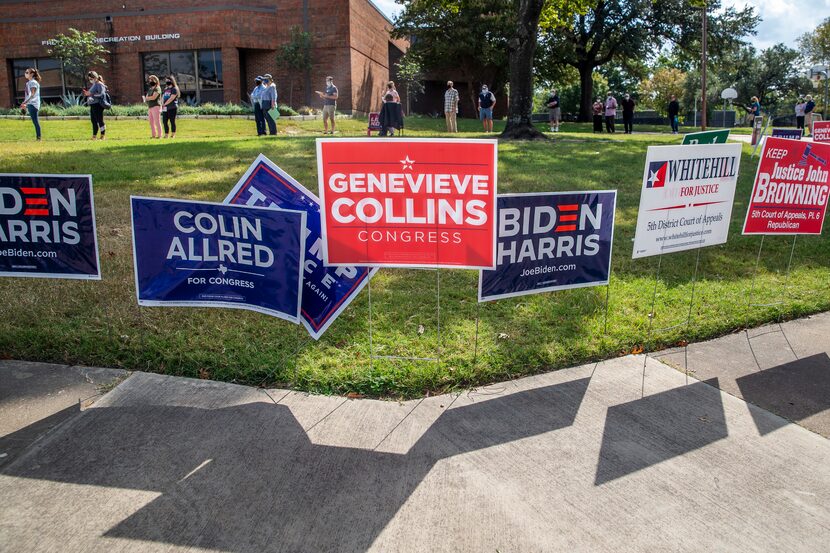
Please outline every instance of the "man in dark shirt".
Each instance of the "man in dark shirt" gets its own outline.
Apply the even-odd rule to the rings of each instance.
[[[671,95],[671,100],[668,106],[668,114],[670,121],[672,131],[673,135],[678,133],[679,125],[679,103],[677,100],[676,95]]]
[[[482,121],[484,131],[489,133],[493,131],[493,111],[496,101],[495,97],[491,91],[489,90],[487,85],[482,85],[481,92],[478,97],[478,107],[480,119]]]
[[[561,119],[561,111],[559,97],[556,90],[552,89],[547,101],[546,104],[549,110],[550,132],[558,132]]]
[[[621,104],[623,111],[624,133],[627,134],[632,134],[633,130],[633,123],[635,103],[629,94],[625,94]]]

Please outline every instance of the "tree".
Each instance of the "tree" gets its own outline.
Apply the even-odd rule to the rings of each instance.
[[[307,76],[312,66],[311,54],[312,46],[312,35],[304,30],[300,25],[295,25],[290,28],[290,39],[286,44],[279,48],[277,56],[277,64],[285,67],[289,76],[289,105],[293,106],[293,88],[294,78],[296,74],[300,73]],[[308,97],[309,92],[307,89],[306,93]]]
[[[827,18],[812,31],[804,34],[797,40],[802,54],[811,62],[817,64],[827,65],[830,60],[830,18]]]
[[[655,110],[663,115],[667,115],[667,110],[672,94],[680,98],[683,94],[686,75],[683,71],[675,68],[664,67],[655,71],[651,77],[642,83],[641,90],[641,100],[642,104]]]
[[[543,53],[557,63],[570,65],[579,71],[581,91],[579,120],[586,121],[590,119],[592,98],[592,75],[595,69],[613,61],[624,66],[649,58],[649,52],[660,51],[666,43],[673,44],[688,64],[700,63],[700,27],[702,11],[696,4],[706,7],[709,23],[709,52],[716,56],[720,50],[741,41],[741,37],[754,32],[759,20],[750,6],[737,11],[733,8],[721,9],[719,0],[691,2],[684,0],[592,0],[590,8],[586,13],[576,15],[564,30],[546,33],[542,38]]]
[[[469,110],[473,114],[477,106],[475,90],[476,84],[487,83],[492,91],[500,93],[507,78],[507,38],[511,30],[510,24],[513,19],[508,0],[397,0],[405,5],[405,9],[396,19],[392,33],[393,37],[411,39],[410,53],[420,61],[423,70],[435,74],[445,73],[469,84]]]
[[[104,56],[110,53],[102,45],[97,42],[97,35],[94,31],[82,32],[70,27],[66,35],[60,34],[48,41],[49,47],[48,52],[50,56],[61,61],[65,73],[76,78],[79,82],[84,83],[86,73],[94,67],[107,64]]]
[[[405,88],[406,96],[406,113],[410,116],[411,108],[411,100],[416,96],[424,92],[423,75],[423,69],[420,60],[417,55],[411,52],[407,52],[395,65],[397,78],[400,84]]]

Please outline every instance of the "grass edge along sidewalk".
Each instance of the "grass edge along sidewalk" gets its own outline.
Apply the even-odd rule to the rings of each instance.
[[[749,145],[745,145],[728,243],[702,250],[691,325],[655,334],[651,342],[644,344],[657,259],[630,260],[646,147],[650,144],[678,144],[678,137],[667,135],[593,135],[587,126],[569,125],[549,143],[501,143],[499,149],[499,192],[518,192],[619,189],[607,335],[604,331],[605,288],[584,288],[477,305],[475,271],[441,270],[441,364],[369,361],[367,293],[361,294],[318,343],[307,337],[303,329],[261,315],[217,309],[140,308],[136,305],[129,226],[129,194],[141,194],[219,202],[261,151],[313,191],[317,189],[314,137],[319,135],[319,122],[284,122],[275,141],[250,137],[250,122],[239,120],[187,121],[174,142],[148,141],[145,121],[118,121],[106,142],[89,142],[86,121],[50,122],[52,136],[42,143],[24,142],[32,130],[27,121],[0,121],[0,171],[14,172],[92,173],[94,180],[103,280],[95,283],[2,279],[0,287],[4,316],[0,322],[0,357],[114,367],[310,391],[380,397],[416,397],[560,368],[628,353],[707,339],[781,318],[790,319],[830,309],[830,242],[827,237],[798,237],[790,274],[785,273],[793,239],[773,236],[765,241],[752,301],[770,306],[748,309],[760,238],[739,235],[757,162],[749,159]],[[438,345],[434,271],[381,270],[372,282],[373,346],[378,355],[434,356]],[[670,327],[687,319],[696,251],[665,256],[657,289],[655,328]],[[443,136],[443,120],[413,120],[406,136]],[[337,124],[342,135],[365,136],[365,121],[347,120]],[[459,136],[479,137],[477,121],[464,121]],[[478,350],[474,349],[477,312],[480,316]]]

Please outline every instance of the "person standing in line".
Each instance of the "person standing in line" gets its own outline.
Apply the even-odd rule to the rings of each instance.
[[[262,83],[263,89],[260,98],[260,102],[264,120],[267,125],[269,135],[273,136],[277,134],[277,129],[276,122],[272,115],[268,112],[277,106],[277,94],[276,87],[273,81],[271,74],[264,74]]]
[[[804,109],[805,115],[805,124],[807,135],[812,135],[812,126],[814,109],[816,104],[813,100],[811,95],[807,95],[805,99],[806,99],[806,104]]]
[[[679,126],[679,113],[680,107],[676,95],[672,94],[668,107],[668,116],[670,120],[671,129],[673,134],[678,134]]]
[[[755,120],[757,117],[761,117],[761,106],[759,100],[757,96],[752,96],[750,106],[749,104],[746,108],[749,114],[749,122],[751,127],[755,124]]]
[[[337,87],[334,85],[332,76],[326,76],[326,86],[324,91],[315,91],[318,96],[323,99],[323,112],[324,134],[335,134],[336,102],[339,96]],[[331,132],[328,128],[329,119],[331,123]]]
[[[593,132],[598,133],[603,132],[603,121],[604,105],[600,97],[597,97],[592,107],[593,111]]]
[[[396,89],[393,81],[389,81],[386,85],[386,88],[382,96],[382,102],[385,103],[388,101],[387,96],[392,95],[392,101],[400,104],[400,96]]]
[[[257,76],[255,79],[255,86],[250,94],[251,101],[254,112],[255,122],[257,132],[257,136],[262,136],[266,134],[265,125],[265,120],[261,105],[261,96],[264,89],[262,76]]]
[[[40,93],[40,85],[41,77],[37,69],[29,67],[25,70],[24,75],[27,80],[25,87],[25,95],[20,109],[27,111],[35,128],[37,142],[41,140],[41,130],[38,115],[41,104]]]
[[[178,103],[181,93],[174,76],[170,75],[165,82],[165,88],[162,95],[162,104],[161,108],[164,131],[164,138],[174,138],[176,133],[176,119]]]
[[[796,129],[802,129],[802,135],[804,130],[805,114],[806,101],[801,95],[795,105],[794,109],[796,118]]]
[[[559,132],[559,128],[561,119],[561,114],[560,99],[555,89],[552,89],[546,103],[549,110],[549,116],[550,132]]]
[[[158,77],[154,75],[150,75],[147,82],[148,90],[145,96],[142,97],[143,101],[148,105],[148,118],[151,129],[151,139],[161,138],[161,99],[162,93]]]
[[[459,98],[459,92],[453,87],[454,83],[451,81],[447,81],[447,89],[444,95],[444,110],[447,129],[447,132],[452,133],[457,133],[457,118]]]
[[[493,110],[497,100],[486,84],[482,86],[478,99],[478,103],[479,115],[482,122],[484,131],[488,133],[493,132]]]
[[[621,103],[623,111],[624,134],[633,134],[633,121],[634,117],[635,101],[631,98],[630,94],[626,93]]]
[[[609,133],[615,133],[615,126],[616,112],[618,105],[616,100],[610,91],[609,93],[608,91],[605,103],[605,115],[606,131]]]
[[[403,113],[401,104],[395,101],[391,93],[383,97],[383,104],[379,116],[379,121],[381,126],[380,137],[393,136],[396,129],[400,130],[403,129]]]
[[[100,139],[105,140],[106,128],[104,118],[104,112],[105,108],[104,103],[107,90],[103,77],[94,71],[89,71],[86,77],[91,87],[83,90],[83,94],[87,97],[87,103],[90,108],[90,117],[92,125],[92,140],[96,140],[100,130]]]

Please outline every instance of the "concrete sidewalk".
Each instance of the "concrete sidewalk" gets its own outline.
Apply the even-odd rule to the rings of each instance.
[[[263,390],[228,384],[136,373],[90,407],[48,432],[0,471],[0,549],[11,551],[333,551],[663,551],[820,551],[830,543],[830,440],[718,389],[731,379],[731,372],[700,382],[652,358],[648,360],[643,381],[643,356],[630,356],[464,392],[402,403],[317,396],[282,390]],[[784,328],[795,351],[806,353],[809,344],[827,339],[808,337],[830,318],[827,314]],[[756,353],[774,333],[751,338]],[[14,364],[0,362],[0,372],[17,370]]]

